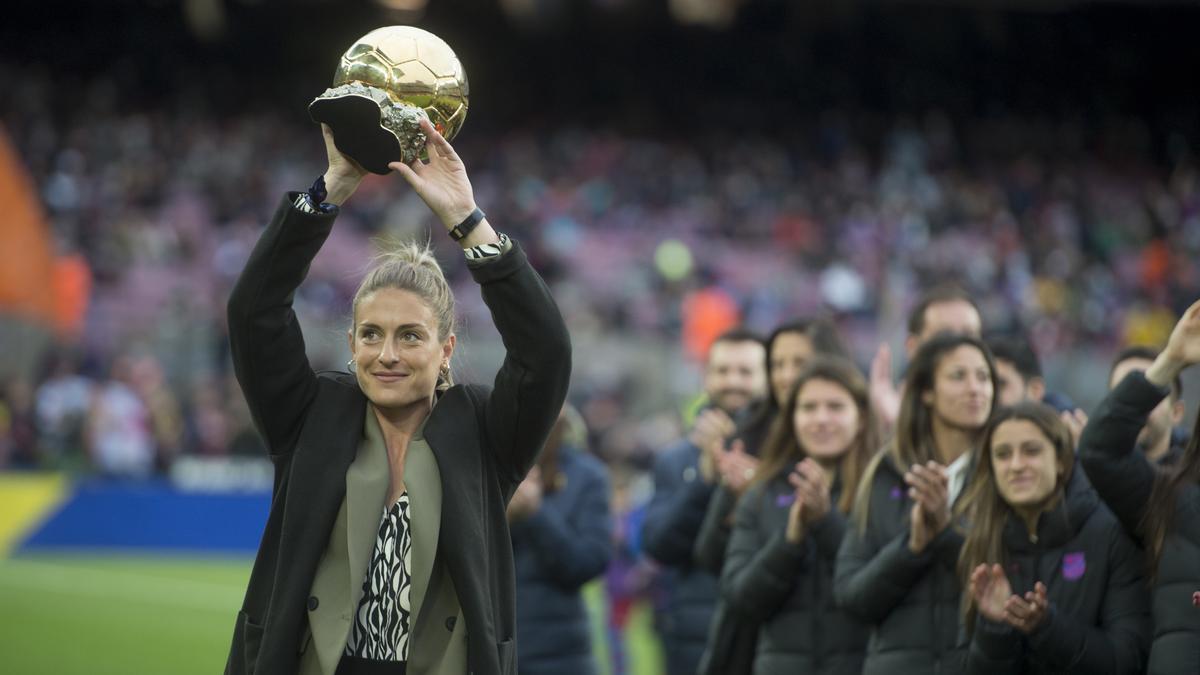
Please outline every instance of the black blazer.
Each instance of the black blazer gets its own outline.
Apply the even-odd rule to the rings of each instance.
[[[289,674],[296,673],[308,593],[345,492],[345,477],[362,437],[367,400],[352,375],[342,372],[313,373],[306,356],[302,334],[291,306],[294,293],[330,231],[336,214],[305,214],[292,205],[297,193],[287,195],[259,240],[228,301],[229,331],[235,372],[275,467],[272,504],[241,611],[237,617],[226,673]],[[456,385],[441,395],[425,426],[424,436],[439,464],[443,496],[438,562],[449,570],[467,625],[469,669],[477,675],[515,674],[514,564],[505,511],[510,496],[534,462],[565,399],[571,364],[571,348],[565,324],[546,286],[516,244],[499,259],[469,265],[507,350],[493,387]]]

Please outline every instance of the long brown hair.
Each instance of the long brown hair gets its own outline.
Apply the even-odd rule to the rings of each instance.
[[[998,427],[1006,421],[1019,420],[1028,421],[1036,425],[1053,447],[1056,459],[1064,468],[1058,479],[1055,491],[1043,507],[1047,510],[1062,499],[1074,468],[1074,451],[1069,429],[1052,408],[1037,402],[1021,402],[1013,406],[1002,408],[984,429],[980,443],[978,461],[972,478],[954,509],[965,522],[965,536],[958,563],[958,571],[963,589],[961,610],[964,623],[969,631],[973,629],[977,610],[973,596],[967,590],[972,571],[982,563],[1006,563],[1002,537],[1006,522],[1014,512],[999,493],[991,460],[992,440]]]
[[[1179,492],[1188,485],[1200,483],[1200,417],[1198,417],[1192,432],[1190,441],[1182,457],[1169,467],[1156,467],[1156,476],[1149,500],[1139,528],[1148,551],[1149,572],[1153,579],[1156,575],[1167,535],[1172,529],[1176,515]]]
[[[854,510],[854,519],[860,533],[866,529],[873,480],[880,463],[890,458],[897,467],[907,467],[938,459],[933,443],[933,412],[923,399],[923,394],[934,388],[937,369],[945,356],[962,346],[972,346],[985,357],[993,387],[996,380],[995,364],[989,349],[980,339],[968,335],[944,333],[927,340],[915,353],[904,381],[904,390],[894,436],[870,461],[859,485]],[[998,400],[993,391],[990,414],[994,414]]]
[[[796,463],[808,456],[795,431],[794,414],[803,386],[814,380],[828,381],[841,387],[849,394],[858,410],[860,429],[841,459],[838,469],[838,476],[842,486],[841,496],[836,507],[844,513],[850,512],[856,488],[868,461],[871,450],[876,447],[874,418],[869,401],[867,382],[855,365],[846,359],[834,356],[821,356],[807,365],[791,388],[785,405],[776,416],[760,453],[760,464],[753,484],[763,484],[783,475]]]

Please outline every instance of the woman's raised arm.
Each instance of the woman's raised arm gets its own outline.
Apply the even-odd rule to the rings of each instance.
[[[293,448],[303,412],[315,397],[316,379],[307,359],[303,337],[292,306],[295,291],[303,281],[313,260],[329,234],[338,211],[336,207],[352,194],[365,174],[363,169],[336,149],[330,129],[322,125],[330,167],[321,179],[329,191],[325,206],[313,203],[305,193],[288,193],[254,248],[230,295],[227,312],[232,357],[235,373],[256,425],[272,455],[286,454]]]
[[[478,283],[507,353],[485,406],[485,430],[501,476],[515,489],[533,464],[565,401],[571,368],[571,345],[565,323],[544,281],[529,264],[519,245],[499,235],[477,209],[465,167],[454,148],[424,119],[420,125],[427,138],[428,164],[415,160],[410,166],[396,161],[389,165],[404,177],[466,251],[488,250],[489,256],[468,256],[470,271]]]

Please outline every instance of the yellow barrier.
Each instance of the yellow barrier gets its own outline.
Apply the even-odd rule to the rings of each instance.
[[[55,473],[36,473],[28,474],[0,473],[0,558],[7,556],[16,545],[53,513],[68,495],[69,483],[63,475]]]

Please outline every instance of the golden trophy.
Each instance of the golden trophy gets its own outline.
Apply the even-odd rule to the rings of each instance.
[[[312,120],[330,125],[338,149],[361,164],[365,169],[378,174],[389,174],[388,162],[396,161],[410,163],[424,152],[425,138],[418,125],[421,117],[427,117],[447,140],[452,139],[463,125],[468,109],[468,83],[464,68],[448,45],[432,33],[410,26],[390,26],[373,30],[355,42],[341,57],[331,86],[308,106]]]

